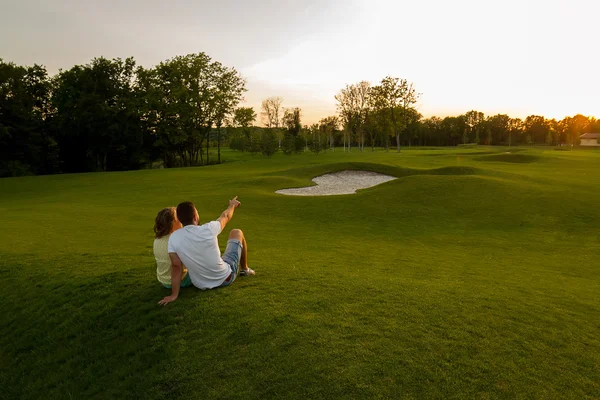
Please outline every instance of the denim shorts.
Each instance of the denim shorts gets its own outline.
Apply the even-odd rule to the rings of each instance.
[[[243,245],[241,243],[238,239],[230,239],[227,243],[226,249],[222,256],[223,261],[230,266],[231,274],[229,280],[224,281],[220,286],[222,287],[231,285],[237,277],[239,270],[239,265],[241,257]]]

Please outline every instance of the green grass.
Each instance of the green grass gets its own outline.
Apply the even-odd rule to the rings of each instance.
[[[268,158],[224,151],[225,165],[196,168],[0,179],[0,330],[0,382],[3,397],[28,399],[103,398],[183,399],[428,398],[494,398],[600,399],[600,152],[527,149],[478,148],[474,149],[431,149],[396,152],[335,153]],[[156,303],[169,292],[156,282],[152,246],[152,223],[158,209],[189,199],[196,203],[202,221],[216,218],[235,194],[243,203],[219,241],[224,246],[229,228],[243,228],[248,238],[250,263],[258,276],[238,280],[232,287],[202,292],[193,288],[183,289],[179,300],[163,308]],[[349,196],[289,197],[273,193],[277,189],[310,185],[312,176],[341,169],[367,169],[395,175],[400,179]]]

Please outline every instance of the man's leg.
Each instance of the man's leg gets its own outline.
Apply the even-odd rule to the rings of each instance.
[[[229,235],[229,239],[235,239],[239,240],[242,245],[242,250],[239,263],[241,270],[248,270],[247,244],[245,237],[243,233],[240,229],[233,229]]]

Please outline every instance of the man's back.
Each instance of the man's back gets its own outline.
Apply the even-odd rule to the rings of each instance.
[[[230,274],[231,270],[227,264],[222,260],[217,237],[222,230],[220,221],[213,221],[200,226],[194,225],[187,225],[173,233],[169,239],[168,248],[168,253],[176,253],[188,270],[192,283],[197,287],[201,289],[209,289],[220,286]]]

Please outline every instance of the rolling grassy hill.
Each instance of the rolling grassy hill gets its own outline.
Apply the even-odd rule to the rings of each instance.
[[[308,398],[600,398],[600,152],[478,148],[405,150],[402,154],[371,151],[267,158],[225,151],[226,164],[196,168],[0,179],[0,330],[0,383],[7,398],[221,398],[225,399]],[[230,228],[243,228],[248,240],[250,265],[258,276],[240,279],[230,288],[207,291],[185,288],[177,301],[163,308],[156,303],[169,292],[156,282],[152,245],[152,224],[157,210],[187,200],[195,201],[202,223],[216,218],[235,194],[243,203],[219,240],[223,248]],[[347,196],[295,197],[274,194],[277,189],[310,185],[313,176],[346,169],[372,170],[400,178]]]

